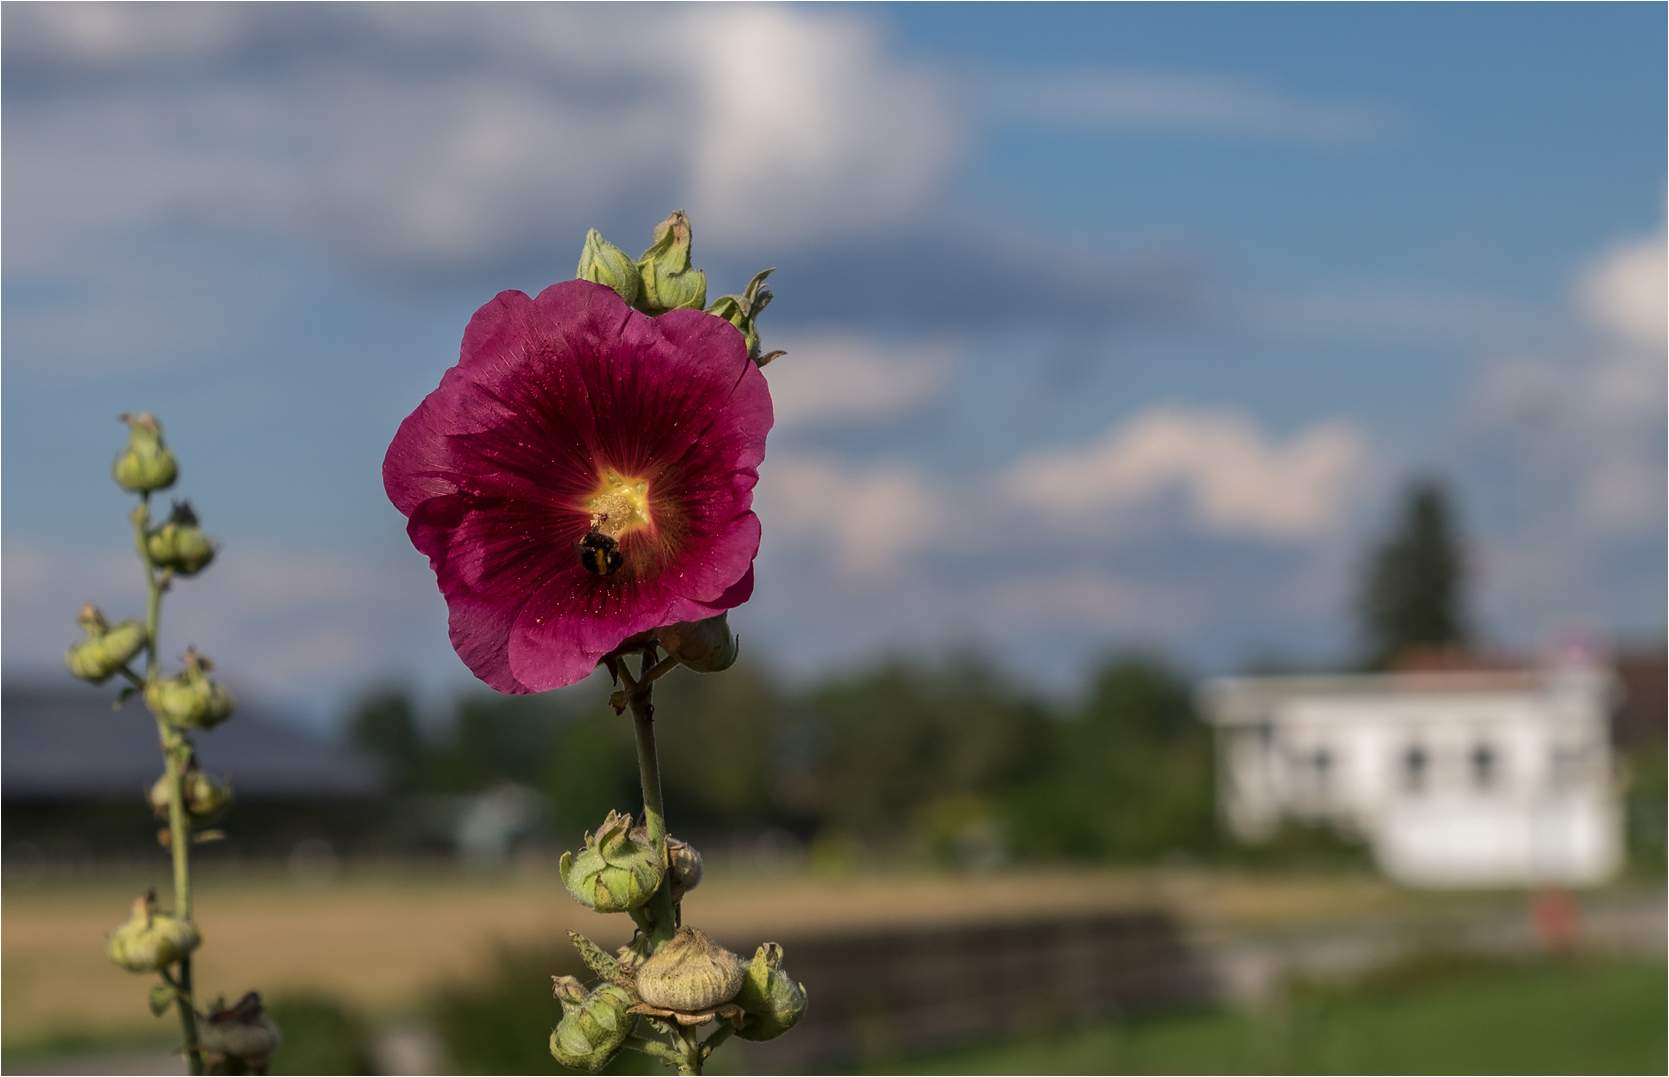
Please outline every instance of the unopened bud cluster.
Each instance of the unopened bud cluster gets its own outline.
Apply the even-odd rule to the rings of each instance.
[[[740,295],[723,295],[708,306],[706,274],[692,267],[692,231],[687,215],[679,209],[655,227],[652,245],[635,260],[592,228],[586,236],[575,276],[613,289],[630,306],[652,316],[678,309],[703,310],[729,322],[743,334],[749,357],[761,367],[783,354],[780,350],[762,355],[756,321],[773,297],[764,280],[775,270],[767,269],[756,275]]]
[[[760,946],[749,964],[696,928],[685,924],[657,947],[640,931],[632,943],[611,957],[582,935],[572,935],[579,954],[602,982],[589,989],[572,977],[553,977],[564,1015],[550,1037],[550,1052],[562,1065],[597,1072],[609,1063],[626,1040],[635,1014],[689,1028],[720,1020],[728,1023],[734,1033],[750,1040],[770,1040],[791,1028],[806,1011],[806,992],[781,968],[783,949],[773,942]],[[666,835],[659,854],[642,826],[633,827],[631,817],[612,812],[578,854],[564,854],[559,865],[565,884],[578,901],[597,911],[640,912],[666,888],[674,908],[699,885],[705,868],[700,853],[688,843]]]

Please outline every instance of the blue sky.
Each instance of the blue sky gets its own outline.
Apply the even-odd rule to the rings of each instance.
[[[1022,676],[1065,686],[1106,647],[1150,644],[1203,671],[1272,656],[1324,662],[1350,653],[1348,606],[1361,551],[1408,473],[1435,471],[1454,485],[1470,540],[1475,621],[1495,646],[1526,649],[1571,626],[1621,641],[1661,639],[1664,625],[1664,8],[1660,5],[230,6],[10,4],[4,17],[4,655],[8,674],[54,667],[81,600],[127,614],[140,600],[108,463],[121,442],[117,411],[157,410],[184,462],[182,486],[225,547],[220,563],[172,597],[166,634],[215,654],[230,680],[321,722],[366,681],[393,676],[449,692],[469,682],[445,641],[443,604],[380,489],[379,460],[398,421],[439,381],[471,311],[507,286],[531,292],[570,274],[586,226],[635,251],[674,205],[692,213],[698,259],[722,291],[778,265],[765,345],[790,350],[770,371],[779,417],[758,494],[765,530],[757,598],[733,618],[749,645],[801,676],[906,647],[926,654],[982,642]]]

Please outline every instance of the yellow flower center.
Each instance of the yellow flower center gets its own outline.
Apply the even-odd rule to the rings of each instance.
[[[649,503],[646,480],[622,476],[610,467],[605,470],[597,490],[583,503],[591,514],[591,529],[617,541],[625,533],[650,526]]]

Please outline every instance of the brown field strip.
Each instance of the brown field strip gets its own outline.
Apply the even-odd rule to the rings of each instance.
[[[447,868],[406,867],[350,870],[328,886],[305,888],[278,871],[208,878],[197,888],[197,920],[206,940],[196,967],[199,999],[258,986],[268,996],[318,989],[381,1016],[418,1007],[438,982],[481,975],[499,945],[541,945],[573,928],[611,945],[625,940],[628,920],[591,914],[571,901],[554,872],[526,872],[495,878],[472,878]],[[852,876],[844,879],[746,876],[715,864],[705,885],[686,900],[685,919],[724,937],[765,939],[812,924],[836,932],[887,924],[966,922],[1162,903],[1195,924],[1296,922],[1388,913],[1411,900],[1371,879],[1275,880],[1184,873],[1016,872],[976,878],[921,874]],[[145,881],[136,877],[7,889],[0,911],[0,968],[4,1044],[14,1046],[72,1033],[102,1036],[161,1029],[145,1010],[144,992],[151,978],[122,972],[106,960],[101,945]]]

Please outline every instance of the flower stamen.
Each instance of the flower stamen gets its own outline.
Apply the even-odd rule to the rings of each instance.
[[[590,530],[617,541],[623,534],[650,526],[648,487],[647,480],[623,477],[611,467],[604,471],[599,487],[583,504],[591,513]]]

